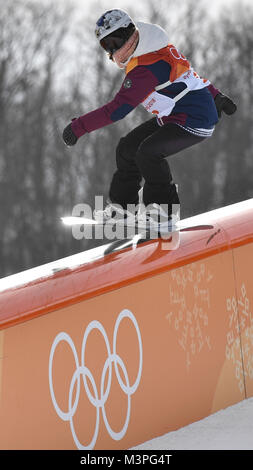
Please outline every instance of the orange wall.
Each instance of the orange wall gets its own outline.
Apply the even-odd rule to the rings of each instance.
[[[130,248],[104,256],[94,249],[81,261],[82,255],[65,259],[0,281],[0,449],[72,449],[88,447],[98,449],[126,449],[202,418],[220,409],[253,395],[253,283],[251,273],[251,261],[253,257],[253,199],[236,205],[183,221],[189,230],[181,230],[179,247],[172,251],[164,249],[164,241],[153,240],[138,246],[136,250]]]

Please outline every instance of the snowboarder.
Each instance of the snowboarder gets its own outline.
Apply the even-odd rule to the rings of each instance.
[[[173,155],[212,136],[214,130],[222,111],[229,115],[236,111],[236,106],[230,98],[224,95],[207,80],[202,78],[194,71],[189,62],[169,41],[167,33],[158,25],[141,22],[135,23],[124,10],[114,9],[104,13],[97,22],[95,32],[97,39],[115,64],[127,73],[119,91],[111,102],[72,121],[63,131],[63,140],[69,146],[75,145],[79,138],[86,134],[122,119],[140,104],[155,116],[134,129],[119,141],[116,151],[117,169],[111,181],[108,203],[104,210],[94,211],[94,217],[101,222],[114,217],[132,217],[127,210],[128,204],[137,205],[142,200],[141,209],[137,217],[157,225],[157,208],[167,207],[167,219],[171,219],[172,205],[179,205],[179,197],[166,157]],[[144,187],[140,187],[144,177]]]

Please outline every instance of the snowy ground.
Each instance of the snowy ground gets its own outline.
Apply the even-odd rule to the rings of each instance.
[[[220,411],[202,420],[175,431],[149,441],[132,449],[139,450],[253,450],[253,398],[250,398],[235,405]]]

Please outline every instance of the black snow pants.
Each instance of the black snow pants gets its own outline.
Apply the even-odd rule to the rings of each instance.
[[[193,135],[177,125],[172,123],[166,124],[162,127],[158,125],[156,118],[152,118],[134,129],[119,141],[116,151],[116,159],[117,169],[113,176],[110,188],[109,195],[111,201],[120,205],[124,208],[129,204],[138,204],[138,193],[142,179],[144,177],[143,197],[143,201],[146,206],[153,203],[173,205],[172,204],[180,204],[177,191],[172,179],[170,168],[166,158],[183,150],[204,140],[205,138]]]

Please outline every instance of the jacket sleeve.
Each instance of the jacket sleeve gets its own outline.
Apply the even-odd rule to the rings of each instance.
[[[74,133],[78,138],[85,134],[106,126],[122,119],[136,107],[150,94],[159,83],[157,78],[149,69],[144,66],[138,66],[128,73],[119,91],[111,102],[72,121],[71,127]]]
[[[215,98],[217,95],[217,94],[221,93],[219,89],[215,88],[214,85],[211,84],[207,87],[211,94],[214,100]]]

